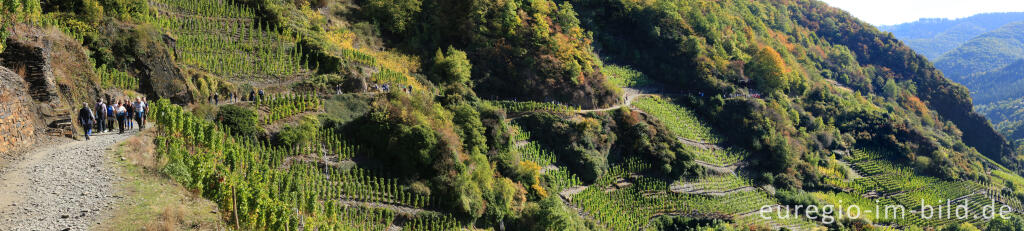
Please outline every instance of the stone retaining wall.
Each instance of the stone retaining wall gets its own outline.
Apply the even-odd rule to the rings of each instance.
[[[0,67],[0,153],[5,153],[17,148],[26,146],[34,143],[37,129],[36,124],[36,119],[37,115],[31,110],[30,105],[34,102],[28,93],[28,90],[24,81],[20,76],[3,67]]]

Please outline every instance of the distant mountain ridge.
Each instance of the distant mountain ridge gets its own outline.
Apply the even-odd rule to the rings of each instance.
[[[1024,57],[1024,21],[1011,23],[992,31],[981,35],[970,40],[959,47],[946,53],[935,61],[936,67],[943,71],[945,75],[955,81],[967,84],[966,79],[972,76],[977,76],[987,72],[991,72],[1005,67]]]
[[[920,53],[925,55],[934,62],[935,67],[943,72],[944,76],[967,87],[970,91],[976,110],[981,113],[1005,136],[1012,140],[1017,140],[1017,145],[1024,148],[1024,113],[1021,113],[1021,97],[1024,97],[1024,13],[987,13],[956,20],[938,19],[923,19],[916,22],[890,26],[883,26],[878,28],[889,32]]]
[[[992,13],[980,14],[965,18],[957,19],[944,19],[936,18],[922,19],[914,22],[887,26],[878,26],[880,30],[891,32],[895,36],[919,53],[934,61],[945,53],[957,48],[973,38],[1011,23],[1024,20],[1024,11],[1015,13]]]

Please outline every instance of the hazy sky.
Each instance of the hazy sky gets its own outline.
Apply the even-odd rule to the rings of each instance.
[[[821,0],[832,6],[840,8],[869,23],[876,25],[890,25],[915,21],[921,18],[961,18],[980,13],[995,12],[1024,12],[1024,0]]]

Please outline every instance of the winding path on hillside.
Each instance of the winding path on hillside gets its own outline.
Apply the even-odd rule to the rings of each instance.
[[[0,171],[0,225],[0,230],[87,230],[109,216],[108,212],[120,198],[117,194],[116,183],[121,180],[116,168],[107,156],[114,145],[130,137],[135,132],[126,134],[107,134],[96,136],[87,141],[72,141],[63,139],[48,147],[42,147],[28,152]],[[36,144],[42,146],[46,144]]]
[[[580,110],[575,111],[582,114],[594,112],[609,111],[617,109],[621,107],[630,106],[633,101],[638,98],[644,96],[653,96],[656,94],[645,93],[640,90],[641,89],[623,87],[624,93],[621,101],[614,105],[608,107],[592,109]]]
[[[346,206],[351,206],[369,208],[374,208],[385,209],[390,210],[399,214],[410,216],[415,216],[418,214],[425,212],[437,212],[435,211],[431,211],[420,208],[418,208],[402,205],[374,202],[370,202],[358,200],[354,200],[345,198],[339,198],[334,201],[337,201],[339,205]]]
[[[353,161],[348,159],[342,160],[337,160],[336,156],[297,155],[298,156],[289,156],[284,158],[280,166],[278,166],[278,170],[284,170],[289,169],[292,165],[300,163],[308,163],[315,164],[319,166],[326,166],[342,168],[347,168],[356,164]]]
[[[687,194],[696,194],[714,196],[723,196],[735,193],[742,192],[747,192],[757,190],[757,188],[750,186],[745,186],[731,189],[723,190],[710,190],[698,188],[695,188],[691,185],[671,185],[669,191],[676,193]]]
[[[736,170],[740,167],[740,163],[731,164],[731,165],[722,166],[713,164],[699,160],[694,160],[695,163],[715,173],[723,175],[728,174],[735,174]]]

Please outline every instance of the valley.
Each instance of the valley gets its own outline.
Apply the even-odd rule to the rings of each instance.
[[[0,90],[0,158],[0,230],[561,230],[1017,230],[1024,227],[1024,176],[1012,125],[988,122],[996,118],[1014,121],[1014,107],[997,103],[1007,92],[969,91],[978,76],[946,75],[945,65],[983,66],[942,58],[932,64],[936,54],[979,53],[996,54],[962,47],[989,43],[964,37],[1005,37],[972,29],[923,35],[907,45],[896,37],[820,1],[509,0],[505,1],[337,0],[0,0]],[[148,128],[84,136],[102,117],[119,112],[96,104],[128,101],[127,119],[145,120]],[[925,216],[935,211],[963,211],[975,217]],[[1013,68],[983,74],[1010,81]],[[933,44],[926,36],[949,38],[948,44]],[[990,212],[1000,208],[1004,216],[976,216]],[[987,21],[1007,22],[1002,13]],[[885,213],[900,207],[900,217]]]

